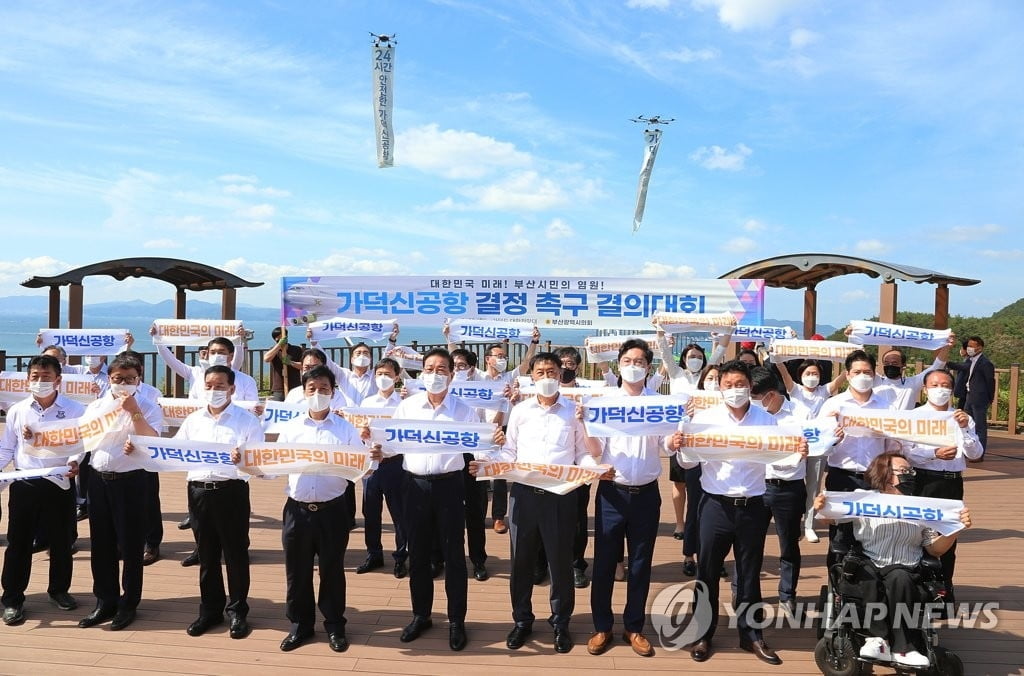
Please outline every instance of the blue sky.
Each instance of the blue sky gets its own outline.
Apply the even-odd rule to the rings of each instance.
[[[953,313],[987,315],[1021,296],[1024,81],[1024,5],[1015,1],[635,0],[578,2],[548,0],[340,0],[333,2],[5,2],[0,9],[0,213],[0,296],[29,293],[17,284],[29,277],[123,256],[166,256],[199,260],[268,285],[239,293],[240,302],[273,307],[282,274],[586,274],[599,276],[711,278],[751,261],[787,253],[834,252],[918,266],[984,281],[950,293]],[[376,169],[370,79],[370,32],[396,34],[395,168]],[[878,281],[858,274],[819,287],[819,321],[837,325],[877,313]],[[639,114],[671,117],[654,169],[643,227],[633,236],[631,222],[643,143]],[[172,288],[156,282],[89,279],[85,302],[122,298],[169,299]],[[769,289],[766,316],[800,318],[801,293]],[[924,311],[932,309],[932,287],[902,284],[900,307]]]

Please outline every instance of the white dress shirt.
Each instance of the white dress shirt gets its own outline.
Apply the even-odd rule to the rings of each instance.
[[[589,454],[585,440],[583,424],[575,418],[576,403],[559,396],[550,406],[543,405],[537,397],[531,397],[513,408],[508,421],[505,444],[494,457],[498,461],[548,464],[579,465]]]
[[[401,396],[397,390],[393,390],[389,396],[384,397],[380,391],[367,397],[359,406],[363,408],[396,408],[402,401]]]
[[[332,412],[322,421],[315,420],[308,415],[294,418],[283,425],[278,438],[278,443],[299,443],[334,444],[364,447],[357,430],[345,420]],[[348,480],[338,476],[293,473],[288,475],[287,495],[293,499],[302,502],[325,502],[341,496],[346,490]]]
[[[337,386],[352,403],[349,405],[360,406],[364,398],[377,392],[374,370],[368,367],[361,377],[351,369],[340,366],[328,356],[326,366],[334,374]],[[316,343],[311,343],[312,347],[316,347]]]
[[[940,447],[917,443],[904,442],[902,453],[914,467],[926,470],[948,472],[963,472],[966,468],[968,459],[974,460],[982,456],[984,449],[976,433],[974,420],[968,416],[968,427],[962,428],[954,422],[958,453],[954,458],[946,460],[935,457],[935,451]],[[916,410],[940,410],[928,403]]]
[[[602,449],[602,456],[598,461],[589,455],[580,463],[584,466],[594,466],[598,464],[609,464],[615,469],[614,483],[626,486],[642,486],[656,480],[660,475],[662,468],[661,456],[672,454],[664,449],[664,436],[613,436],[599,439]],[[630,395],[620,388],[621,394],[627,396],[662,396],[646,387],[639,395]]]
[[[138,465],[129,459],[124,452],[124,443],[130,434],[134,432],[134,425],[130,420],[109,444],[91,451],[90,464],[93,469],[100,472],[126,472],[138,469]],[[148,425],[158,432],[163,428],[163,415],[162,408],[153,400],[135,395],[141,412]],[[108,402],[112,395],[109,395],[92,403],[86,408],[86,414]]]
[[[892,408],[906,410],[914,409],[919,401],[921,392],[923,388],[925,376],[929,370],[942,369],[947,362],[939,359],[934,359],[933,363],[916,375],[904,378],[892,379],[882,376],[876,375],[873,387],[876,390],[887,390],[891,392],[894,402]]]
[[[701,478],[702,489],[707,493],[731,497],[753,497],[763,495],[765,491],[765,468],[764,464],[745,461],[707,461],[703,463]],[[751,403],[743,417],[737,419],[724,403],[698,412],[693,417],[693,424],[752,426],[777,426],[776,418],[765,410]],[[694,467],[697,463],[686,460],[681,454],[678,459],[681,466],[686,469]]]
[[[827,464],[831,467],[835,467],[855,472],[865,472],[873,459],[884,452],[887,439],[878,437],[858,437],[845,435],[827,454]],[[895,401],[891,390],[873,390],[869,399],[865,403],[858,402],[853,397],[850,389],[827,400],[820,410],[819,417],[837,414],[843,406],[867,409],[893,409]]]
[[[790,399],[799,403],[808,409],[810,418],[818,417],[821,408],[827,399],[831,397],[828,386],[826,385],[818,385],[814,389],[809,391],[800,383],[794,382],[793,386],[789,391]]]
[[[779,479],[788,481],[797,480],[804,480],[806,473],[806,459],[802,458],[794,465],[780,464],[767,464],[765,473],[767,479]],[[784,401],[779,410],[773,414],[779,425],[801,425],[809,416],[809,410],[801,404],[791,401]]]
[[[446,392],[441,404],[435,408],[428,400],[428,393],[424,391],[408,397],[399,404],[393,415],[393,420],[423,420],[465,422],[480,422],[476,411],[462,401]],[[465,466],[463,455],[458,453],[442,454],[411,454],[404,454],[403,465],[405,470],[415,475],[433,475],[463,470]],[[491,452],[474,453],[476,459],[485,460],[491,457]],[[385,455],[396,455],[390,452],[385,445],[383,449]]]
[[[14,469],[19,470],[66,466],[69,460],[65,458],[38,458],[24,453],[25,440],[22,433],[25,426],[32,428],[40,423],[68,420],[80,418],[86,410],[84,406],[58,392],[53,404],[44,410],[32,395],[11,405],[7,413],[6,424],[0,442],[0,470],[4,469],[13,459]],[[67,477],[54,478],[49,476],[49,480],[65,489],[71,487]]]
[[[209,442],[230,444],[238,446],[248,442],[264,442],[264,435],[260,420],[255,416],[231,402],[217,417],[211,414],[208,406],[193,412],[182,423],[174,438],[199,442]],[[234,467],[219,466],[214,470],[189,471],[187,475],[187,481],[211,482],[243,478]]]

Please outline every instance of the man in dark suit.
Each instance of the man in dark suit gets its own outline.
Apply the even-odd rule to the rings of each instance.
[[[987,450],[987,420],[988,410],[995,397],[995,369],[993,363],[983,354],[984,342],[980,336],[972,336],[967,339],[965,350],[966,359],[958,364],[949,364],[950,368],[959,374],[955,388],[959,399],[959,405],[975,422],[977,434],[983,448]],[[978,461],[983,459],[983,455]]]

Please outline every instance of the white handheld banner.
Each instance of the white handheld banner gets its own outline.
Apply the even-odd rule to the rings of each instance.
[[[959,500],[919,497],[880,493],[876,491],[861,491],[843,492],[825,491],[825,507],[817,512],[817,518],[847,521],[857,518],[881,518],[901,520],[929,527],[943,535],[950,535],[964,528],[964,524],[959,519],[965,504]]]
[[[657,334],[636,334],[625,336],[593,336],[584,338],[584,347],[588,363],[594,363],[604,361],[617,361],[619,349],[628,340],[640,340],[646,343],[655,355],[660,354],[657,344]],[[670,343],[674,341],[670,338]]]
[[[39,458],[65,458],[116,443],[122,443],[127,436],[130,417],[121,407],[122,400],[109,397],[102,400],[84,416],[79,418],[46,422],[29,427],[33,437],[26,442],[22,450],[28,455]]]
[[[235,468],[231,455],[236,446],[227,443],[201,442],[168,438],[131,435],[130,439],[134,447],[133,452],[127,456],[141,469],[153,472],[223,471],[225,467]]]
[[[394,63],[394,42],[390,37],[382,35],[374,37],[372,49],[373,105],[378,168],[393,167],[394,136],[392,124]]]
[[[309,326],[313,342],[320,342],[326,340],[349,338],[360,338],[377,341],[382,340],[393,331],[395,320],[365,320],[336,317],[331,319],[313,322]]]
[[[644,140],[645,144],[643,160],[640,172],[633,223],[632,232],[638,231],[644,217],[648,188],[654,164],[659,147],[662,133],[660,129],[644,129]]]
[[[156,319],[153,325],[156,330],[152,340],[155,345],[176,346],[206,346],[212,338],[222,337],[235,342],[239,339],[238,334],[243,325],[240,320],[198,320]]]
[[[749,340],[767,342],[772,340],[791,339],[795,339],[798,337],[795,331],[789,326],[782,327],[778,326],[763,326],[737,325],[733,331],[733,341]]]
[[[714,425],[685,423],[681,430],[683,442],[679,450],[680,457],[692,461],[743,461],[767,464],[795,464],[799,459],[799,449],[804,438],[802,429],[796,425],[774,426],[756,426]]]
[[[386,420],[391,418],[395,410],[395,407],[378,408],[360,407],[348,407],[341,410],[339,414],[356,428],[369,427],[372,420]]]
[[[449,322],[449,341],[455,343],[459,342],[476,343],[495,342],[505,340],[521,344],[529,344],[532,340],[534,325],[528,322],[520,322],[516,323],[484,320],[456,319]]]
[[[63,348],[68,355],[112,355],[125,345],[128,333],[128,329],[58,329],[48,328],[39,331],[44,348],[53,345]]]
[[[802,433],[808,444],[808,457],[817,457],[827,454],[831,448],[837,441],[837,419],[831,416],[801,421]]]
[[[402,369],[415,370],[422,370],[423,366],[423,355],[409,346],[398,345],[385,350],[385,356],[397,361]]]
[[[496,479],[504,479],[564,496],[584,484],[590,484],[610,469],[610,465],[603,465],[591,468],[570,465],[498,462],[479,462],[476,480],[481,481]]]
[[[381,444],[384,450],[397,454],[422,454],[426,453],[447,454],[457,454],[489,451],[494,448],[493,439],[496,426],[490,423],[478,423],[425,420],[374,420],[370,422],[371,438],[374,443]]]
[[[704,331],[725,334],[730,333],[736,325],[736,317],[731,313],[727,312],[715,314],[668,312],[655,312],[653,319],[654,323],[668,333],[683,333]]]
[[[273,476],[289,474],[304,474],[338,476],[354,482],[359,480],[370,470],[372,462],[367,447],[332,444],[318,444],[291,442],[245,444],[240,451],[241,458],[237,467],[239,471],[255,476]]]
[[[66,476],[69,470],[68,466],[60,466],[58,467],[52,467],[36,468],[25,470],[17,470],[5,472],[0,472],[0,490],[4,489],[9,484],[15,481],[39,478],[44,478],[66,482]]]
[[[686,418],[686,403],[690,397],[683,395],[670,396],[632,396],[602,397],[586,404],[584,421],[588,435],[594,437],[633,436],[665,436],[674,433],[682,421]]]
[[[860,345],[881,345],[913,347],[928,350],[937,350],[948,345],[952,330],[927,329],[870,321],[854,320],[849,323],[852,330],[848,338],[849,342]]]
[[[489,410],[505,410],[508,400],[503,396],[506,383],[502,381],[452,381],[448,390],[450,394],[460,399],[473,408],[481,408]]]
[[[840,411],[839,422],[847,436],[863,437],[867,436],[884,437],[939,447],[957,446],[957,439],[955,429],[957,425],[953,419],[953,411],[939,411],[927,408],[905,410],[865,409],[851,406],[841,406]]]
[[[786,339],[782,340],[773,340],[769,348],[771,362],[776,364],[793,360],[807,360],[844,361],[849,354],[855,351],[863,349],[861,345],[836,341],[801,340]]]
[[[30,396],[28,389],[28,373],[24,371],[2,371],[0,375],[0,402],[8,406]],[[78,374],[62,374],[60,392],[69,398],[83,404],[88,404],[96,400],[97,394],[94,390],[94,381],[91,376]]]

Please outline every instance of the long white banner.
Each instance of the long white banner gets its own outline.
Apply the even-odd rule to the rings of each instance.
[[[421,454],[425,453],[446,454],[472,453],[493,450],[493,436],[496,428],[495,424],[424,420],[377,420],[370,421],[371,438],[374,443],[381,444],[384,450],[397,454]]]
[[[660,129],[644,129],[644,154],[640,172],[633,221],[632,232],[637,232],[643,220],[649,183],[660,142],[662,133]]]
[[[239,320],[202,320],[156,319],[153,324],[156,329],[153,339],[154,345],[179,346],[206,346],[212,338],[222,337],[232,341],[238,341],[238,333],[243,323]]]
[[[38,424],[29,428],[32,435],[31,440],[27,440],[22,450],[28,455],[40,458],[65,458],[116,443],[122,443],[127,434],[130,418],[121,406],[121,400],[109,397],[100,401],[96,408],[80,418],[52,421]]]
[[[793,360],[809,360],[844,361],[849,354],[863,348],[859,345],[837,341],[797,340],[784,339],[786,340],[773,340],[769,349],[771,362],[776,364]]]
[[[373,106],[378,168],[393,167],[393,158],[394,136],[392,126],[394,64],[394,41],[387,36],[375,36],[372,47]]]
[[[69,470],[67,466],[61,466],[57,467],[50,467],[0,472],[0,490],[4,489],[8,485],[16,481],[39,478],[58,479],[62,482],[66,482],[66,476]]]
[[[372,462],[367,447],[357,446],[287,442],[277,443],[245,444],[240,450],[241,459],[237,466],[239,471],[255,476],[275,476],[287,474],[305,474],[339,476],[351,481],[358,481],[370,470]]]
[[[397,345],[385,350],[385,356],[395,360],[402,369],[415,370],[422,370],[423,366],[423,354],[410,347],[402,345]]]
[[[686,416],[686,401],[690,398],[685,395],[672,396],[632,396],[602,397],[586,404],[584,421],[588,434],[593,437],[634,436],[663,436],[673,434]]]
[[[371,320],[336,317],[331,319],[313,322],[309,326],[313,341],[318,342],[328,340],[350,338],[361,338],[369,340],[380,341],[392,332],[395,320]]]
[[[21,371],[5,371],[0,373],[0,402],[9,406],[29,396],[27,372]],[[62,374],[60,391],[66,396],[80,403],[88,404],[96,400],[97,394],[94,390],[94,382],[91,376],[78,374]]]
[[[733,341],[754,340],[768,342],[772,340],[795,339],[798,337],[795,331],[789,326],[763,326],[737,325],[733,331]]]
[[[649,331],[656,312],[696,315],[731,313],[732,321],[719,320],[719,324],[735,325],[737,320],[758,325],[763,322],[764,280],[643,279],[560,276],[436,276],[348,276],[286,277],[282,279],[283,321],[340,316],[363,320],[397,319],[404,326],[440,328],[445,320],[510,320],[537,325],[541,329],[618,329]],[[700,326],[705,330],[718,328],[705,321]]]
[[[468,405],[474,408],[481,408],[489,410],[503,410],[507,408],[508,400],[503,396],[506,385],[503,381],[453,381],[449,386],[448,390],[450,394],[462,400]]]
[[[930,527],[943,535],[950,535],[964,528],[959,516],[965,505],[962,501],[956,500],[885,494],[874,491],[861,491],[843,492],[825,491],[825,507],[817,512],[817,518],[838,520],[842,521],[857,518],[887,518],[910,522]]]
[[[585,484],[590,484],[611,468],[607,464],[594,468],[587,468],[571,465],[498,462],[479,462],[476,480],[481,481],[496,479],[504,479],[561,495],[565,495]]]
[[[936,350],[948,345],[952,330],[927,329],[870,321],[854,320],[849,323],[852,330],[848,338],[849,342],[861,345],[884,345],[914,347],[929,350]]]
[[[655,313],[653,321],[667,333],[680,333],[705,331],[725,334],[731,332],[737,324],[736,317],[729,312],[713,314],[694,314],[675,312],[660,312]]]
[[[487,320],[454,319],[449,322],[449,341],[455,343],[459,342],[478,343],[495,342],[505,340],[521,344],[529,344],[532,340],[534,325],[529,322],[506,322]]]
[[[808,457],[818,457],[827,454],[837,441],[837,423],[835,417],[826,417],[807,420],[801,422],[802,432],[808,443]]]
[[[167,438],[131,435],[130,438],[135,450],[127,456],[140,468],[153,472],[223,471],[225,467],[236,468],[230,457],[235,445],[225,443],[203,442]]]
[[[683,441],[680,451],[681,457],[694,461],[747,461],[768,464],[795,464],[799,459],[798,450],[804,437],[801,427],[792,425],[776,426],[727,426],[687,423],[682,426]]]
[[[395,410],[395,407],[380,408],[358,407],[350,407],[341,410],[340,415],[356,428],[369,427],[372,420],[386,420],[391,418]]]
[[[921,408],[909,410],[887,410],[865,409],[844,405],[840,410],[839,422],[846,435],[861,437],[869,436],[884,437],[939,447],[957,446],[956,430],[957,425],[953,419],[953,411],[938,411],[927,408]]]
[[[594,363],[602,361],[617,361],[620,348],[625,341],[634,339],[644,341],[656,355],[660,353],[657,346],[657,334],[635,334],[626,336],[593,336],[584,338],[584,347],[588,363]],[[670,345],[675,341],[669,336]]]
[[[62,329],[46,328],[39,331],[43,346],[56,345],[63,348],[68,355],[112,355],[125,345],[128,333],[127,329]]]

